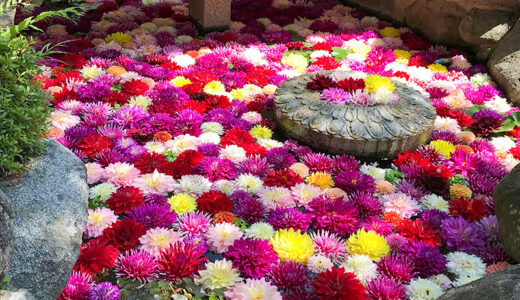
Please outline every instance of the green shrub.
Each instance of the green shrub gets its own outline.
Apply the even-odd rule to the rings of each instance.
[[[39,83],[32,80],[39,72],[36,62],[42,59],[49,50],[45,46],[43,51],[37,51],[30,45],[34,42],[19,33],[28,28],[33,28],[32,24],[46,17],[58,16],[65,16],[69,13],[75,13],[74,9],[67,9],[56,12],[45,12],[36,17],[29,17],[17,25],[0,29],[0,177],[8,174],[21,172],[25,169],[24,164],[28,159],[41,153],[43,149],[43,142],[42,138],[45,134],[47,129],[47,122],[51,108],[48,95],[42,89]]]

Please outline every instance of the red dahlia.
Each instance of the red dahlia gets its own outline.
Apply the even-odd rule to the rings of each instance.
[[[134,79],[131,80],[126,82],[122,85],[122,92],[123,92],[130,95],[143,95],[149,88],[148,84],[142,81]]]
[[[99,134],[91,134],[86,137],[79,143],[78,148],[81,152],[90,158],[94,158],[99,152],[112,146],[112,141],[107,137],[103,136]]]
[[[209,259],[201,256],[205,253],[199,249],[195,249],[196,245],[191,243],[186,244],[179,242],[177,242],[168,249],[162,252],[157,262],[158,264],[158,268],[162,275],[168,280],[173,281],[188,277],[192,277],[193,273],[199,270],[203,263]]]
[[[114,246],[107,244],[107,242],[100,239],[94,239],[81,245],[79,256],[74,266],[74,270],[93,276],[102,271],[113,267],[120,253]]]
[[[344,268],[339,268],[333,267],[319,274],[312,281],[312,285],[314,288],[314,293],[320,296],[320,300],[369,300],[365,293],[365,288],[361,282],[356,277],[354,273],[346,272]]]
[[[349,78],[342,80],[337,83],[339,88],[341,88],[351,93],[356,90],[361,90],[365,88],[365,83],[363,79],[358,79]]]
[[[210,191],[202,194],[197,200],[197,207],[200,211],[214,215],[215,214],[222,211],[230,211],[233,209],[233,205],[231,201],[226,194],[219,191]]]
[[[263,178],[265,186],[277,186],[281,187],[290,188],[294,186],[299,183],[302,183],[303,181],[302,177],[301,177],[293,171],[289,169],[282,169],[284,170],[272,171],[272,170],[268,172],[267,176]]]
[[[190,149],[183,152],[179,154],[176,160],[184,161],[188,163],[193,166],[197,165],[198,164],[204,159],[204,155],[199,152],[195,150]]]
[[[229,107],[231,105],[228,97],[221,95],[210,95],[204,99],[203,103],[209,107],[210,109],[217,108],[221,108],[225,109]]]
[[[458,198],[460,199],[453,200],[449,202],[449,213],[456,217],[461,216],[465,219],[469,220],[473,222],[481,220],[484,217],[488,215],[486,207],[483,201],[479,199],[474,199]]]
[[[117,214],[125,213],[129,212],[133,209],[141,205],[144,200],[144,196],[138,188],[134,187],[123,187],[114,192],[106,202],[111,210],[112,210]]]
[[[127,218],[122,221],[119,220],[110,227],[105,229],[103,232],[103,236],[106,241],[116,247],[120,251],[131,250],[136,248],[139,244],[139,238],[145,234],[147,230],[147,228],[133,219]]]
[[[224,147],[230,145],[236,145],[241,146],[241,145],[253,143],[255,139],[246,131],[242,129],[238,128],[233,128],[229,130],[228,130],[225,135],[221,138],[221,143],[222,147]]]
[[[336,60],[335,58],[327,56],[323,56],[316,58],[316,59],[312,64],[313,66],[317,66],[320,67],[325,70],[332,70],[337,69],[340,65]]]
[[[145,153],[140,156],[134,164],[134,166],[138,169],[143,173],[152,173],[156,170],[164,174],[166,169],[167,171],[170,166],[168,161],[167,161],[165,156],[155,152],[150,153]]]
[[[208,108],[204,103],[199,102],[195,100],[190,99],[182,104],[180,108],[180,110],[189,109],[195,111],[200,114],[204,114],[205,112]]]
[[[311,90],[320,91],[324,90],[329,88],[336,87],[336,83],[329,77],[324,75],[317,75],[313,77],[311,77],[309,82],[307,82],[306,88]]]
[[[427,245],[436,248],[441,245],[441,238],[436,229],[427,223],[423,221],[417,219],[413,221],[409,219],[404,219],[397,227],[399,233],[409,241],[422,241]]]

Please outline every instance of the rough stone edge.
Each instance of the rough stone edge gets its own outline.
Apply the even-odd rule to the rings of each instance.
[[[34,161],[46,155],[48,149],[47,144],[54,144],[65,151],[70,153],[80,164],[84,174],[82,177],[85,182],[87,197],[85,203],[85,218],[81,230],[83,231],[87,221],[88,195],[88,191],[87,174],[85,165],[72,151],[51,138],[45,138],[45,143],[46,145],[43,152],[40,156],[33,157],[28,164],[29,169],[24,172],[30,172],[35,166]],[[36,299],[30,291],[25,288],[20,288],[14,285],[12,280],[8,283],[5,295],[12,298],[6,298],[12,300],[31,300]],[[0,189],[14,184],[22,178],[15,178],[3,183],[0,179]],[[78,246],[75,262],[79,256],[81,246],[83,242],[82,236]],[[59,293],[65,288],[70,275],[68,275],[66,280],[64,281],[63,286]],[[13,252],[11,256],[11,263],[14,256],[16,244],[15,242],[13,245]],[[14,230],[13,231],[13,242],[15,241]],[[0,294],[0,300],[4,299],[2,294]],[[13,226],[15,217],[13,212]],[[72,272],[72,266],[71,269],[68,273]]]

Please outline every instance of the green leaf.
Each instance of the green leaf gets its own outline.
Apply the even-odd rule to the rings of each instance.
[[[10,282],[10,278],[6,275],[2,280],[0,284],[0,290],[5,290],[7,288],[7,284]]]
[[[119,93],[122,89],[122,85],[113,85],[111,88],[112,91],[119,91]]]
[[[304,42],[305,40],[306,39],[297,33],[297,32],[290,30],[289,31],[291,34],[291,40],[294,41],[300,41]]]
[[[345,58],[349,53],[352,53],[349,50],[341,47],[333,47],[332,50],[331,55],[339,62]]]
[[[503,126],[502,126],[497,130],[493,132],[498,133],[508,132],[514,129],[515,126],[520,126],[520,122],[516,121],[516,123],[513,119],[509,119],[509,118],[505,120]]]
[[[166,158],[167,161],[171,162],[175,161],[178,155],[179,154],[170,150],[169,150],[167,151],[166,151],[162,153]]]
[[[483,105],[473,105],[475,106],[462,110],[466,113],[471,115],[472,116],[477,112],[483,109],[485,109],[485,106]]]

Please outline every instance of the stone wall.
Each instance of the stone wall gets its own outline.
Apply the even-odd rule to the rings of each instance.
[[[461,47],[468,47],[481,59],[487,59],[498,41],[507,33],[519,16],[520,0],[384,0],[343,0],[348,5],[363,8],[383,18],[406,25],[411,28],[420,32],[426,37],[436,42]]]

